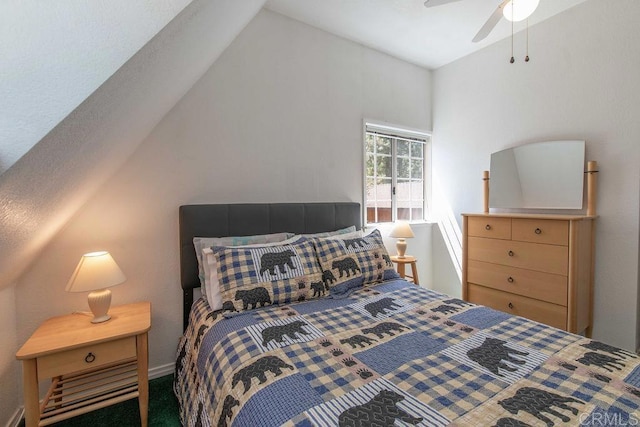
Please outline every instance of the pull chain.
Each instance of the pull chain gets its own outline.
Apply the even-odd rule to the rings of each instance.
[[[527,17],[526,30],[526,51],[525,62],[529,62],[530,58],[529,57],[529,20]]]
[[[511,57],[510,62],[512,65],[515,61],[514,54],[514,29],[513,12],[514,8],[512,3],[511,16],[512,14],[511,25]]]

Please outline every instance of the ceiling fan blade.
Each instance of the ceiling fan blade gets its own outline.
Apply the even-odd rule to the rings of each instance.
[[[461,0],[427,0],[425,1],[424,2],[424,6],[428,8],[442,5],[459,1]]]
[[[503,0],[497,8],[485,23],[472,40],[472,42],[476,43],[481,41],[487,37],[503,16],[503,7],[511,0]]]

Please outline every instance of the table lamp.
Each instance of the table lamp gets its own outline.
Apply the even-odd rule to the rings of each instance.
[[[88,298],[88,303],[94,318],[90,321],[93,323],[100,323],[108,320],[112,317],[108,313],[111,302],[111,292],[108,288],[122,283],[127,279],[108,251],[104,251],[87,253],[83,255],[68,283],[65,290],[68,292],[85,292],[90,291]]]
[[[396,245],[398,256],[398,258],[404,258],[407,245],[405,238],[411,238],[415,237],[415,236],[408,222],[400,221],[395,224],[389,236],[398,239]]]

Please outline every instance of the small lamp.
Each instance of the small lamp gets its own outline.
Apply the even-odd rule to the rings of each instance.
[[[405,238],[411,238],[415,237],[415,236],[408,222],[397,222],[389,235],[389,236],[394,238],[398,238],[396,245],[397,250],[398,254],[398,258],[404,258],[407,245]]]
[[[88,296],[88,303],[94,317],[91,321],[93,323],[100,323],[108,320],[112,317],[108,313],[111,302],[111,292],[108,288],[122,283],[127,279],[108,251],[104,251],[87,253],[83,255],[68,283],[65,290],[68,292],[84,292],[91,291]]]

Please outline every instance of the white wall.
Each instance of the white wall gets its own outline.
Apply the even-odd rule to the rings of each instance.
[[[23,341],[44,318],[86,307],[86,295],[64,293],[64,287],[82,253],[101,248],[110,250],[129,280],[113,289],[113,305],[145,299],[152,302],[152,328],[150,334],[150,367],[174,362],[178,336],[181,332],[182,309],[178,264],[178,206],[188,203],[322,201],[362,201],[362,121],[364,117],[421,129],[431,129],[431,72],[268,11],[261,11],[198,82],[161,122],[121,168],[89,201],[51,242],[20,280],[17,287],[18,340]]]
[[[20,389],[21,372],[19,363],[15,358],[15,354],[17,350],[16,313],[16,297],[15,286],[10,286],[0,290],[0,334],[0,372],[0,383],[2,386],[0,389],[0,425],[7,425],[14,415],[18,408],[18,404],[21,400],[19,394],[15,391]]]
[[[515,43],[517,62],[509,65],[510,41],[506,40],[434,71],[434,109],[433,162],[436,175],[459,221],[461,212],[479,212],[482,208],[482,171],[489,169],[490,153],[511,146],[537,141],[565,139],[585,139],[587,143],[587,159],[599,161],[599,184],[595,286],[594,337],[635,351],[638,319],[638,243],[640,160],[640,80],[637,76],[640,68],[640,51],[637,47],[640,2],[634,0],[598,1],[587,1],[530,29],[530,62],[525,64],[523,36],[518,34]]]
[[[96,89],[185,7],[191,0],[140,1],[116,0],[93,2],[71,0],[59,2],[46,2],[31,0],[3,0],[0,16],[0,98],[0,175],[7,169]]]

